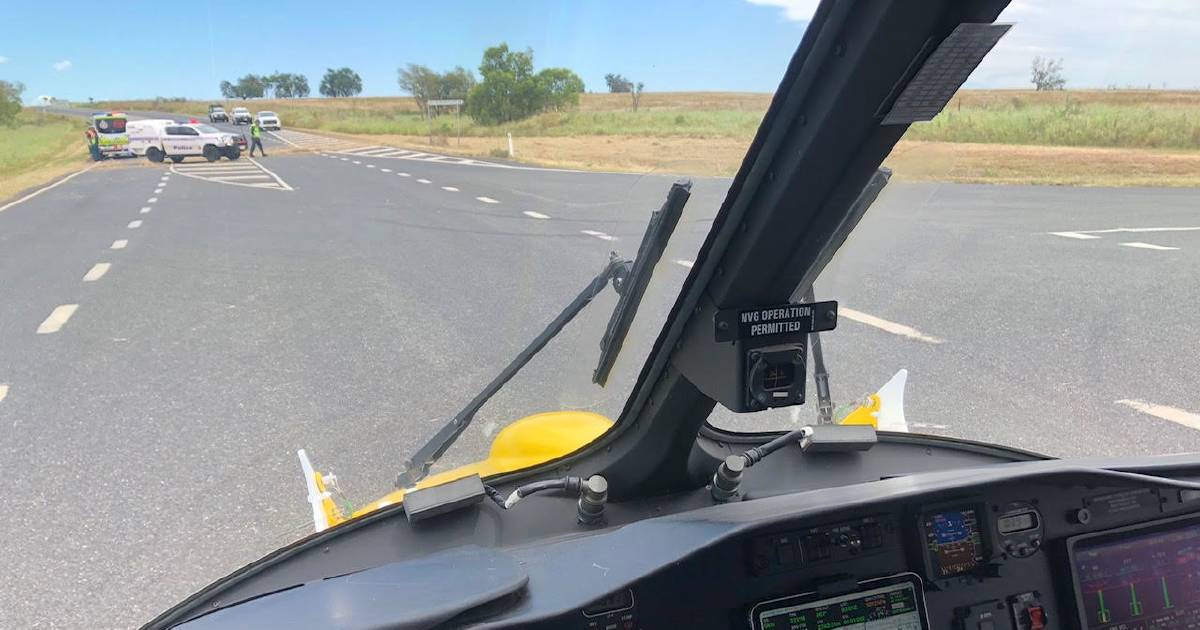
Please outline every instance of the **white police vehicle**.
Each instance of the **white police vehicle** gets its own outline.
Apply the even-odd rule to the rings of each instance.
[[[239,159],[244,139],[203,123],[186,123],[162,119],[153,120],[131,121],[127,124],[131,150],[135,155],[145,155],[151,162],[162,162],[166,159],[178,163],[188,156],[201,156],[211,162],[217,161],[222,157],[232,160]]]

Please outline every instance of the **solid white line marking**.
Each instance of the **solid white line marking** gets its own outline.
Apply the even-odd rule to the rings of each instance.
[[[8,394],[9,390],[9,385],[5,384],[0,384],[0,403],[4,400]]]
[[[156,203],[158,200],[158,198],[156,197],[152,197],[147,200],[147,203]]]
[[[690,269],[694,266],[694,261],[687,260],[681,259],[677,259],[673,261],[677,264]]]
[[[111,246],[111,249],[116,250],[125,249],[129,241],[125,239],[118,239],[120,240],[115,240]]]
[[[58,332],[67,322],[72,316],[78,308],[78,304],[66,304],[56,307],[52,312],[39,326],[37,330],[37,334],[48,334]]]
[[[1200,226],[1194,226],[1190,227],[1159,227],[1137,228],[1117,228],[1102,230],[1087,231],[1090,233],[1135,233],[1158,232],[1195,231],[1200,231]]]
[[[71,179],[96,167],[100,163],[95,163],[85,168],[71,174],[58,181],[46,186],[7,204],[0,206],[0,213],[11,207],[15,206],[36,196],[48,190],[52,189],[65,183]]]
[[[85,275],[82,279],[83,282],[93,282],[98,280],[104,276],[108,272],[111,267],[111,263],[96,263]]]
[[[1144,242],[1123,242],[1118,245],[1134,248],[1164,251],[1174,251],[1180,249],[1176,247],[1163,246]]]
[[[1192,413],[1178,408],[1150,403],[1136,399],[1120,399],[1114,403],[1127,406],[1137,411],[1195,429],[1200,429],[1200,414]]]
[[[391,169],[387,168],[381,168],[380,170],[383,172],[387,173],[391,173],[392,171]]]
[[[1062,237],[1081,240],[1098,239],[1102,237],[1076,232],[1050,232],[1049,234]]]
[[[449,186],[442,186],[441,188],[446,191],[453,192],[458,192],[459,190],[458,188]]]
[[[143,220],[134,220],[129,223],[127,227],[130,229],[137,229],[143,224]]]
[[[150,206],[145,206],[147,207],[142,207],[139,212],[142,214],[146,214],[150,213],[152,209]]]
[[[420,183],[425,184],[429,184],[433,183],[429,180],[421,178],[421,179],[416,180]]]
[[[261,165],[259,162],[254,160],[253,158],[247,157],[248,160],[264,172],[274,178],[275,180],[282,189],[288,191],[293,191],[294,189],[275,173]]]
[[[523,214],[529,217],[536,219],[549,219],[549,216],[538,212],[532,211],[524,211]]]
[[[476,200],[486,203],[492,204],[496,204],[500,203],[499,201],[485,196],[475,197]]]
[[[410,174],[405,172],[399,172],[396,174],[402,177],[410,177]]]
[[[259,172],[259,173],[240,175],[225,175],[212,177],[213,180],[219,181],[234,180],[257,179],[272,179],[269,175]]]
[[[912,339],[934,344],[942,344],[944,340],[924,334],[914,328],[886,320],[842,306],[838,310],[840,316],[883,330],[887,332]]]

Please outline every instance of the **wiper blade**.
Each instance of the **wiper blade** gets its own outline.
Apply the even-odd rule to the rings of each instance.
[[[426,476],[433,465],[467,428],[483,405],[510,380],[596,296],[603,291],[610,281],[618,287],[629,274],[631,263],[613,254],[604,268],[542,332],[448,423],[440,430],[406,462],[396,481],[397,488],[409,488]]]
[[[601,354],[592,379],[594,383],[604,386],[623,344],[654,270],[660,259],[668,241],[678,223],[684,207],[690,196],[692,184],[691,180],[681,180],[673,183],[661,208],[653,213],[645,231],[629,276],[616,286],[620,296],[618,303],[615,307],[601,342]]]

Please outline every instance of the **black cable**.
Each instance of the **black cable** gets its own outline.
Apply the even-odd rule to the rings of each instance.
[[[578,495],[582,488],[583,478],[575,476],[569,476],[557,479],[538,481],[523,485],[514,490],[504,502],[504,507],[509,510],[521,499],[535,493],[547,490],[562,489],[572,495]]]
[[[746,462],[747,467],[751,466],[760,461],[767,456],[789,444],[796,442],[803,438],[808,432],[810,428],[806,426],[792,431],[776,438],[764,445],[747,450],[742,455]]]
[[[502,509],[507,509],[505,506],[505,500],[501,492],[492,486],[485,484],[484,486],[484,490],[488,497]]]

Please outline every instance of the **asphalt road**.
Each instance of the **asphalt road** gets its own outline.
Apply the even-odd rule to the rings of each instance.
[[[295,450],[306,447],[320,469],[336,471],[352,503],[362,503],[388,491],[401,461],[473,395],[603,267],[611,250],[633,255],[649,212],[660,204],[673,178],[487,166],[348,147],[343,152],[282,155],[261,160],[94,169],[0,213],[0,457],[5,466],[7,517],[0,526],[0,547],[8,580],[0,595],[0,627],[127,627],[140,624],[200,586],[309,531],[309,515]],[[818,283],[818,297],[842,302],[842,324],[823,338],[835,398],[841,403],[874,390],[901,367],[910,371],[906,411],[912,430],[1009,444],[1059,455],[1200,451],[1195,269],[1200,268],[1200,230],[1119,232],[1097,230],[1194,227],[1198,191],[896,184],[889,187]],[[700,178],[607,389],[589,384],[615,294],[605,292],[488,405],[442,464],[449,466],[479,459],[498,428],[528,413],[567,407],[616,415],[728,187],[728,179]],[[742,430],[789,428],[812,418],[813,406],[754,415],[714,414],[714,424]]]

